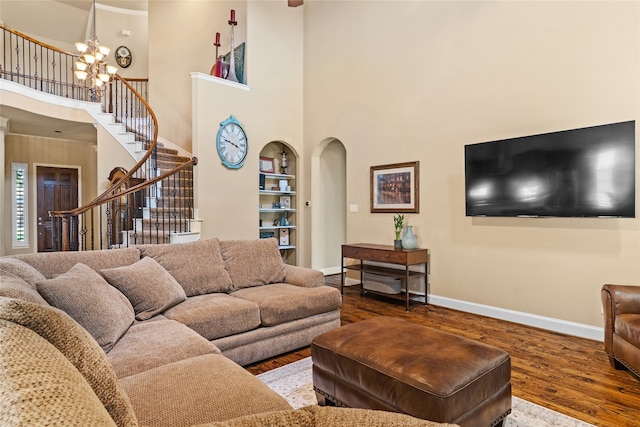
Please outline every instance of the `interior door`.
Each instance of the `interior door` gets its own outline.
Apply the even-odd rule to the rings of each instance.
[[[53,222],[48,214],[49,211],[64,210],[70,210],[78,207],[78,170],[71,168],[62,168],[37,166],[37,221],[38,243],[38,252],[50,252],[55,250],[53,231]]]

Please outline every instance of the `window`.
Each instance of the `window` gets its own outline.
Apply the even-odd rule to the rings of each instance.
[[[29,246],[28,235],[28,169],[27,164],[19,163],[12,163],[12,215],[13,247],[22,247]]]

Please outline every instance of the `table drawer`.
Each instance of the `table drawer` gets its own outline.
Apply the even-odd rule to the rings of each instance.
[[[407,256],[405,252],[396,251],[392,251],[372,250],[371,258],[368,258],[373,261],[393,263],[402,264],[406,264]]]
[[[373,249],[344,246],[342,248],[342,256],[344,257],[357,259],[370,260],[372,259],[372,255]]]

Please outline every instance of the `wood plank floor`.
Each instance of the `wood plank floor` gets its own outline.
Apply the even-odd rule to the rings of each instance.
[[[640,426],[640,381],[626,371],[618,371],[611,367],[601,342],[570,336],[436,306],[415,306],[412,311],[406,313],[402,303],[369,295],[362,297],[359,291],[346,288],[340,317],[343,325],[381,315],[397,317],[503,348],[509,352],[512,358],[512,383],[513,395],[595,425],[609,427]],[[251,365],[246,368],[255,375],[309,356],[310,347]],[[339,287],[339,275],[326,277],[327,284]]]

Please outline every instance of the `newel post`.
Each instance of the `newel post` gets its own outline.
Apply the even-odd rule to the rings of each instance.
[[[64,251],[68,251],[70,250],[69,245],[69,237],[70,233],[69,224],[69,216],[65,216],[61,218],[61,250]]]

